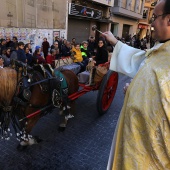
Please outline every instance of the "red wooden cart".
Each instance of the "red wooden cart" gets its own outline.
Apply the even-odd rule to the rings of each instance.
[[[73,101],[87,93],[87,92],[94,91],[98,90],[97,101],[97,105],[96,103],[98,113],[101,115],[105,114],[108,110],[110,107],[115,95],[118,83],[118,73],[110,70],[108,70],[106,74],[100,82],[96,84],[91,86],[86,86],[88,85],[79,83],[80,90],[68,96],[69,100]],[[44,107],[39,110],[28,115],[22,119],[20,119],[20,121],[31,118],[39,114],[49,108],[52,107],[52,104],[49,105]],[[110,63],[109,62],[102,65],[107,65],[108,68]]]
[[[101,82],[92,86],[88,86],[84,84],[79,83],[80,90],[73,94],[68,97],[70,100],[74,100],[78,98],[86,93],[91,91],[95,91],[98,90],[97,101],[97,105],[96,103],[98,113],[101,115],[102,115],[107,112],[112,102],[115,95],[118,83],[118,73],[110,70],[108,70],[107,74],[104,76]]]

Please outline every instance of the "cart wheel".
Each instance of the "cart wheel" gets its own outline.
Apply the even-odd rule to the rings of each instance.
[[[98,92],[97,101],[97,110],[101,116],[102,115],[105,114],[108,110],[112,102],[116,92],[118,81],[118,73],[113,71],[109,70],[105,76],[104,77],[102,81]]]

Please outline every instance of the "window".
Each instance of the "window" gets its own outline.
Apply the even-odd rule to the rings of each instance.
[[[47,1],[45,0],[43,0],[42,5],[45,6],[47,5]]]
[[[35,0],[28,0],[27,3],[28,5],[34,7],[35,5]]]

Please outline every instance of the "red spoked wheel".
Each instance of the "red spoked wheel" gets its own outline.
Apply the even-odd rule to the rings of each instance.
[[[102,115],[105,114],[108,110],[112,102],[115,95],[118,83],[118,73],[113,71],[109,70],[105,76],[104,77],[102,81],[98,92],[97,101],[97,110],[101,116]]]

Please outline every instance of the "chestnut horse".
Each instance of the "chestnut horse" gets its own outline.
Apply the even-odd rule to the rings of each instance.
[[[42,73],[38,71],[32,70],[32,77],[30,78],[27,73],[27,69],[25,73],[23,67],[19,67],[13,66],[14,69],[8,68],[0,69],[0,78],[1,82],[0,89],[1,93],[0,94],[0,128],[3,130],[0,130],[2,136],[7,133],[9,138],[9,124],[11,120],[13,126],[16,134],[17,138],[20,142],[19,146],[24,146],[31,145],[37,143],[36,139],[30,135],[32,129],[42,115],[41,114],[37,114],[28,119],[31,114],[37,112],[43,108],[46,109],[46,113],[53,110],[55,108],[52,102],[52,98],[51,87],[50,83],[54,82],[53,86],[59,87],[56,81],[50,81],[57,78],[53,77],[46,69],[46,74],[48,73],[49,76],[46,75],[46,80]],[[72,71],[68,70],[62,70],[61,72],[66,80],[68,88],[68,96],[78,91],[79,86],[78,85],[78,79],[76,75]],[[75,101],[68,102],[68,106],[66,106],[66,110],[68,110],[67,107],[69,107],[70,115],[74,115],[74,107]],[[28,78],[27,80],[31,79],[32,81],[29,86],[23,87],[23,79],[26,74]],[[61,128],[65,128],[67,124],[68,118],[63,114],[62,117]],[[63,106],[62,104],[60,108],[61,109],[60,114],[63,113]],[[7,118],[10,119],[6,122]],[[10,114],[5,114],[9,112]],[[23,91],[26,90],[26,93]]]
[[[50,91],[51,86],[50,85],[49,81],[46,82],[42,83],[31,86],[30,90],[31,92],[31,96],[29,102],[30,103],[25,106],[21,106],[16,108],[17,113],[16,113],[19,120],[23,120],[23,116],[27,116],[31,114],[32,113],[34,113],[41,108],[52,105],[51,100],[52,97]],[[33,144],[37,143],[36,139],[30,135],[30,133],[32,129],[40,118],[41,114],[39,114],[35,116],[26,120],[27,121],[21,121],[22,133],[20,142],[20,146],[32,145]],[[79,86],[78,85],[78,79],[77,77],[72,71],[68,70],[62,70],[61,72],[66,80],[68,87],[68,95],[72,94],[78,91]],[[65,116],[62,111],[63,107],[60,108],[61,120],[62,120],[60,126],[58,127],[64,128],[66,127],[68,119]],[[73,115],[74,115],[75,107],[75,101],[72,101],[68,103],[70,110],[70,114]],[[40,79],[36,80],[38,81],[43,80],[43,77],[41,73],[38,72],[34,75],[37,75]],[[43,91],[42,88],[43,85],[47,86],[47,88],[48,88],[46,92]],[[49,112],[53,110],[55,108],[52,106],[47,109]],[[57,84],[54,85],[57,86]]]
[[[10,133],[9,124],[11,119],[12,105],[12,99],[16,91],[17,81],[17,73],[14,69],[8,68],[0,68],[0,136],[3,140],[4,137],[7,141],[9,139]]]

